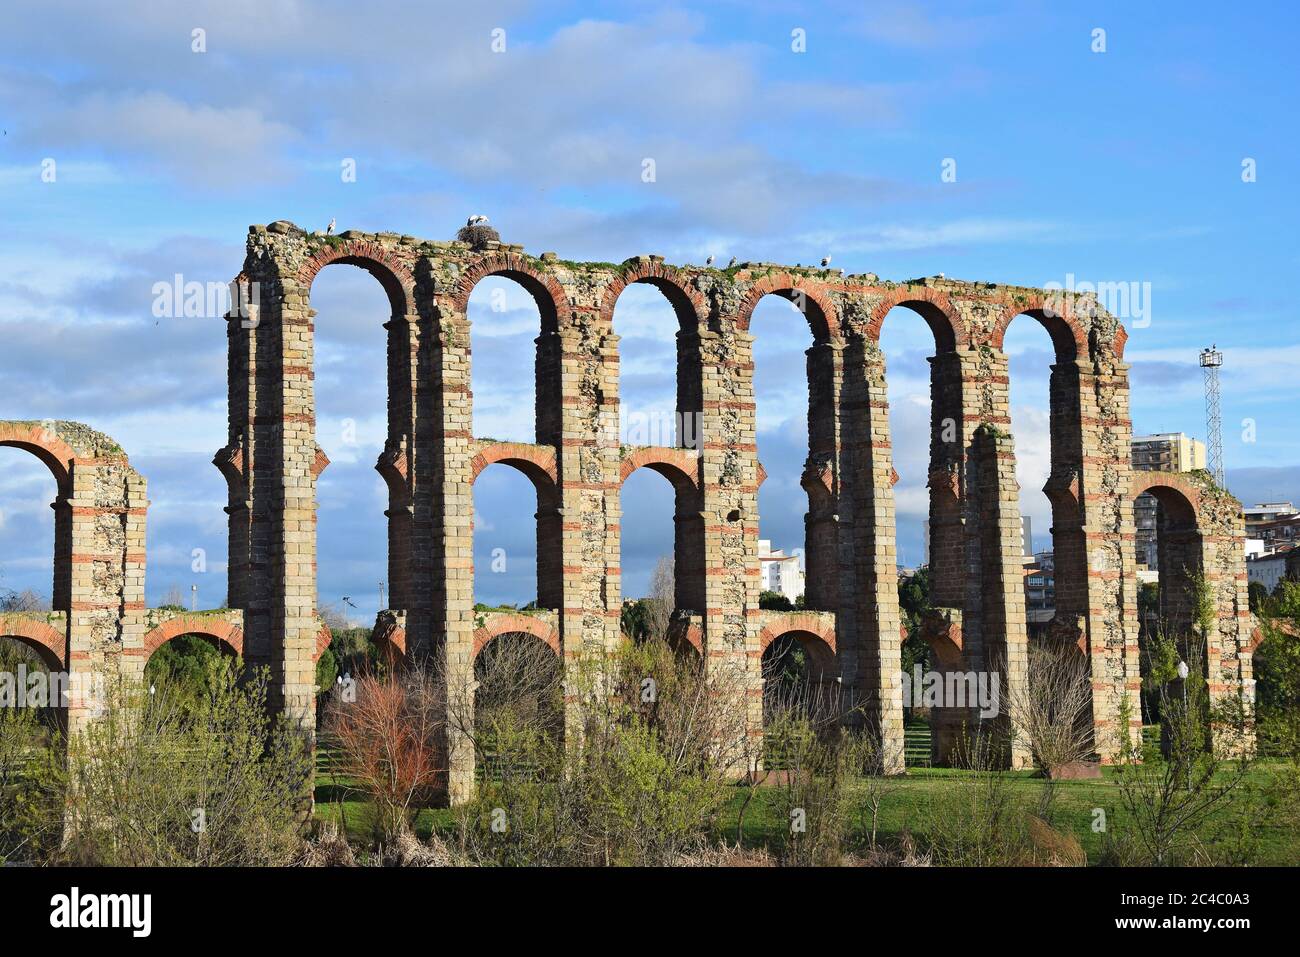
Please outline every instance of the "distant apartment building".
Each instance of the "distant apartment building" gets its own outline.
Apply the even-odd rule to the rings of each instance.
[[[1206,468],[1206,446],[1200,441],[1189,437],[1182,433],[1162,433],[1133,437],[1131,447],[1133,469],[1184,472]],[[1159,508],[1157,500],[1148,493],[1143,493],[1135,499],[1134,512],[1136,531],[1136,555],[1139,566],[1158,571],[1157,540],[1157,521]]]
[[[1293,514],[1257,524],[1252,535],[1262,541],[1264,554],[1278,551],[1284,548],[1293,546],[1300,542],[1300,515]]]
[[[782,549],[772,550],[770,540],[758,540],[761,576],[761,590],[780,593],[792,602],[804,594],[804,576],[799,557],[794,555],[786,555]]]
[[[1275,551],[1259,556],[1248,558],[1246,562],[1248,582],[1261,584],[1271,594],[1282,579],[1300,580],[1300,549],[1293,545],[1287,545]]]
[[[1268,524],[1277,520],[1300,514],[1294,505],[1290,502],[1277,502],[1273,503],[1261,503],[1251,506],[1243,507],[1243,516],[1247,538],[1263,538],[1257,533],[1260,526]]]
[[[1055,614],[1054,554],[1050,549],[1033,554],[1026,563],[1024,570],[1026,617],[1029,638],[1039,638]]]

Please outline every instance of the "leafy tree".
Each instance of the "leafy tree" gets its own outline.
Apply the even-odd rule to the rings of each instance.
[[[165,682],[171,685],[179,693],[183,692],[188,695],[196,694],[202,690],[214,663],[220,663],[226,656],[216,642],[205,636],[193,634],[185,634],[168,641],[155,651],[145,668],[145,684],[159,685]]]
[[[325,693],[332,689],[339,674],[337,659],[332,645],[326,647],[317,661],[316,670],[316,686],[319,693]]]
[[[346,627],[331,630],[331,642],[329,648],[334,664],[334,675],[325,675],[318,662],[318,686],[322,691],[333,685],[336,675],[345,674],[354,675],[375,673],[381,663],[378,648],[373,640],[371,628],[362,627]]]
[[[1288,757],[1300,768],[1300,582],[1283,580],[1269,603],[1269,614],[1263,625],[1264,637],[1254,656],[1254,676],[1256,680],[1256,711],[1261,742],[1266,750]]]
[[[783,594],[779,592],[765,590],[760,593],[759,604],[760,608],[765,610],[786,611],[792,611],[795,607],[793,603]]]
[[[645,639],[649,634],[647,599],[637,599],[624,602],[620,614],[620,624],[622,633],[632,639],[638,641]]]
[[[910,630],[931,607],[930,598],[930,571],[927,565],[915,570],[912,576],[900,579],[898,586],[900,609]]]
[[[930,588],[930,572],[928,567],[922,566],[910,577],[900,579],[898,586],[899,602],[906,634],[901,651],[903,672],[911,672],[918,662],[923,668],[929,665],[930,648],[922,636],[922,623],[924,616],[932,607],[929,596]]]

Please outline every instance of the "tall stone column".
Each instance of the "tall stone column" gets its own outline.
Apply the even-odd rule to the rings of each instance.
[[[85,429],[92,444],[77,443],[78,458],[72,466],[67,507],[71,520],[70,601],[67,607],[67,668],[75,683],[68,711],[68,733],[76,733],[96,717],[105,702],[100,696],[110,688],[81,683],[86,679],[140,678],[145,663],[139,653],[143,643],[146,494],[146,480],[130,467],[124,454],[109,451],[111,440]],[[70,430],[74,423],[57,423]],[[74,442],[84,436],[69,436]]]
[[[837,618],[837,641],[847,683],[872,732],[879,735],[888,771],[903,771],[904,744],[901,653],[902,627],[899,608],[895,510],[892,486],[893,472],[884,358],[877,343],[855,334],[843,350],[843,386],[839,402],[842,437],[842,496],[839,503],[843,560],[851,570],[850,587],[843,590]]]
[[[964,656],[964,617],[969,576],[966,552],[966,461],[967,439],[964,427],[967,390],[961,354],[950,349],[940,349],[930,358],[931,430],[928,480],[929,504],[929,575],[931,612],[921,622],[922,633],[931,649],[931,669],[939,673],[945,687],[966,671]],[[960,749],[976,716],[969,708],[935,707],[930,709],[931,760],[934,765],[949,766],[961,759]]]
[[[566,676],[566,734],[573,744],[580,740],[582,698],[603,693],[603,681],[590,681],[592,671],[583,662],[596,662],[619,641],[621,569],[618,563],[620,528],[617,344],[607,317],[601,316],[594,300],[573,290],[569,294],[574,310],[561,319],[552,353],[556,362],[552,376],[539,380],[539,442],[547,439],[541,432],[543,389],[551,390],[549,417],[560,430],[554,437],[560,486],[560,538],[549,547],[558,552],[562,573],[560,628]]]
[[[1094,748],[1104,761],[1111,760],[1124,741],[1138,741],[1141,730],[1141,688],[1137,598],[1140,585],[1137,578],[1136,539],[1130,493],[1132,477],[1127,365],[1121,362],[1109,337],[1097,337],[1099,344],[1077,362],[1077,386],[1080,446],[1078,477],[1071,499],[1079,505],[1083,543],[1077,546],[1068,573],[1066,601],[1085,618],[1084,636],[1093,684],[1092,712]],[[1119,726],[1125,699],[1129,704],[1128,728]],[[1085,570],[1078,585],[1072,567],[1081,562]]]
[[[759,594],[761,586],[758,556],[758,471],[753,384],[752,335],[737,329],[734,317],[724,317],[721,331],[682,332],[685,349],[699,353],[702,383],[700,450],[702,458],[702,509],[704,530],[705,606],[702,610],[705,666],[730,691],[745,698],[746,723],[754,743],[762,739],[762,677],[758,633],[761,628]]]
[[[423,651],[418,644],[430,639],[446,682],[449,708],[453,717],[448,733],[448,797],[452,804],[464,803],[474,795],[474,758],[473,743],[457,726],[473,718],[473,544],[472,397],[470,386],[469,324],[465,312],[451,298],[437,298],[438,326],[431,331],[430,356],[433,368],[433,392],[437,398],[427,430],[420,426],[418,446],[431,449],[432,467],[427,471],[429,486],[417,485],[414,518],[417,527],[427,522],[434,549],[430,571],[433,587],[430,615],[431,635],[415,637],[417,654]]]
[[[1001,704],[1022,691],[1027,677],[1027,636],[1023,574],[1023,539],[1013,441],[1011,434],[1006,354],[987,345],[972,349],[957,349],[962,381],[963,414],[960,429],[965,445],[964,509],[967,568],[962,636],[967,668],[999,680]],[[1004,715],[992,722],[1009,743],[1006,758],[1012,767],[1026,767],[1032,762],[1027,744],[1013,734]]]

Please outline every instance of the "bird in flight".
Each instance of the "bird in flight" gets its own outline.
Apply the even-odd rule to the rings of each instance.
[[[333,235],[335,230],[336,222],[335,218],[331,218],[326,230],[326,235]]]

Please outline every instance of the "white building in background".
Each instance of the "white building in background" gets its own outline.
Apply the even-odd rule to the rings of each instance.
[[[761,574],[761,590],[780,593],[792,602],[804,594],[804,575],[799,556],[794,555],[786,555],[782,549],[772,550],[770,540],[760,540],[758,544]]]
[[[1295,560],[1289,548],[1288,550],[1271,553],[1254,558],[1248,558],[1246,563],[1249,582],[1262,584],[1265,589],[1271,594],[1281,580],[1287,576],[1289,556],[1294,564]]]

